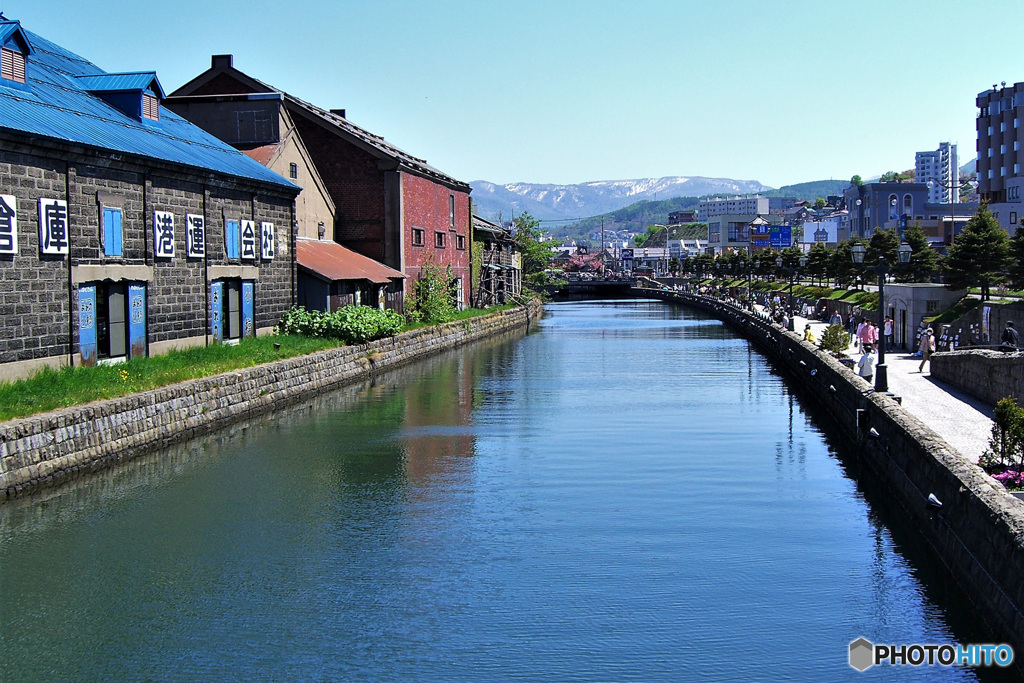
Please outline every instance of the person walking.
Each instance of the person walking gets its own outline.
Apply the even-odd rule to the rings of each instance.
[[[894,344],[894,321],[890,316],[886,316],[884,320],[883,334],[885,343],[887,348],[892,349]]]
[[[829,326],[836,325],[843,325],[843,319],[841,314],[836,309],[833,314],[829,320]]]
[[[873,350],[877,345],[879,334],[878,327],[873,322],[869,321],[867,325],[866,334],[867,342]]]
[[[856,337],[859,343],[859,347],[862,351],[865,345],[866,344],[870,344],[870,326],[866,318],[862,318],[862,319],[856,330]]]
[[[919,372],[923,372],[925,363],[929,362],[931,355],[935,352],[935,348],[934,334],[933,330],[929,326],[925,331],[921,338],[919,349],[922,356],[922,360],[919,366]]]
[[[873,379],[874,359],[872,355],[872,344],[863,344],[863,354],[857,364],[857,374],[866,380],[870,383]]]

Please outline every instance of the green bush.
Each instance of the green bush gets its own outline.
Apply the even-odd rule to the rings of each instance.
[[[415,281],[411,295],[406,302],[407,316],[411,322],[438,323],[448,322],[454,318],[457,312],[455,297],[452,292],[457,283],[449,267],[445,268],[432,264],[426,264],[421,270],[420,277]]]
[[[841,325],[830,325],[824,332],[819,343],[819,348],[840,357],[845,356],[845,351],[849,347],[850,337],[846,329]]]
[[[1011,397],[1005,397],[997,402],[993,416],[993,425],[987,450],[982,456],[980,461],[983,466],[1005,465],[1020,466],[1024,463],[1024,408],[1018,406],[1015,399]]]
[[[276,329],[279,334],[296,334],[312,337],[320,337],[338,339],[347,344],[358,344],[397,334],[405,323],[404,317],[393,311],[361,306],[345,306],[334,312],[310,311],[302,307],[295,307],[286,312]]]

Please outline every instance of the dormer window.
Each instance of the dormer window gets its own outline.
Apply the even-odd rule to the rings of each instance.
[[[159,99],[153,95],[144,92],[143,97],[143,110],[142,114],[144,118],[155,121],[159,120]]]
[[[17,51],[6,48],[0,48],[0,78],[10,80],[21,83],[25,83],[26,79],[26,64],[25,55]]]

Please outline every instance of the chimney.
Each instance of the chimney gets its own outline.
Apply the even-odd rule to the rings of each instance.
[[[346,118],[346,109],[341,108],[343,109],[332,109],[329,111],[333,114],[338,116],[342,118]]]
[[[229,54],[224,55],[213,55],[211,59],[211,68],[224,68],[233,67],[233,55]]]

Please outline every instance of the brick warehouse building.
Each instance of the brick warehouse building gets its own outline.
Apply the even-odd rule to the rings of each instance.
[[[111,361],[250,335],[271,329],[294,301],[294,200],[299,188],[159,105],[164,95],[154,72],[109,74],[55,44],[22,29],[18,21],[0,21],[3,69],[0,73],[0,231],[0,378],[25,377],[41,367]]]
[[[272,129],[279,117],[268,112],[270,101],[282,101],[328,192],[335,209],[333,233],[336,242],[407,275],[404,292],[408,294],[427,263],[450,267],[458,282],[458,300],[461,307],[470,301],[470,185],[452,178],[347,120],[344,110],[326,111],[255,79],[234,68],[231,55],[215,55],[210,68],[168,96],[168,106],[239,149],[255,143],[241,138],[248,133],[239,122],[257,121],[256,128],[264,130],[268,141],[279,133]]]

